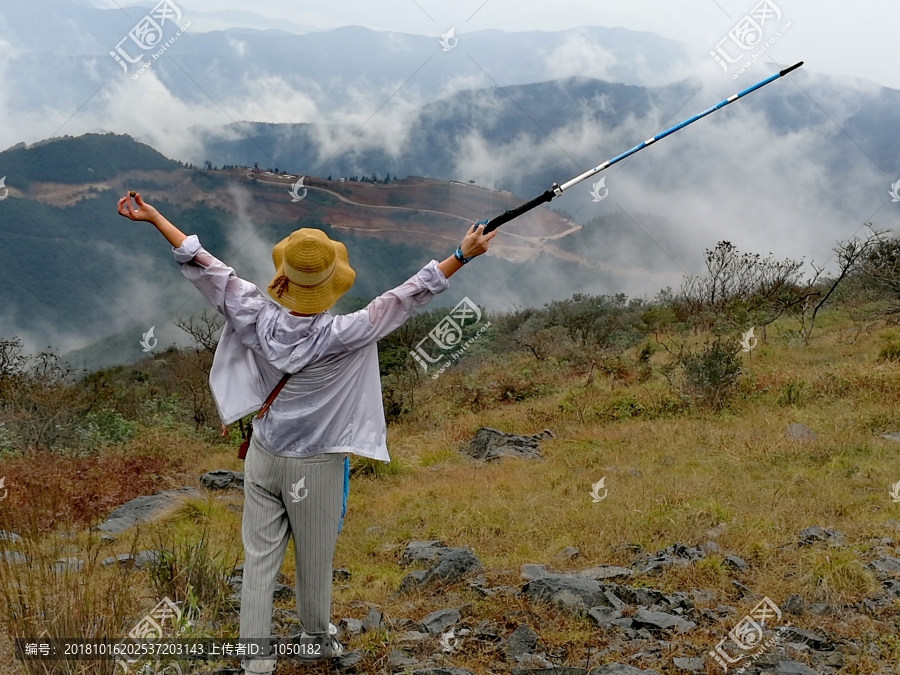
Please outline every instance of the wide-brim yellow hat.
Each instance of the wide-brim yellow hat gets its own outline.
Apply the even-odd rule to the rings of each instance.
[[[275,276],[267,289],[270,296],[284,307],[302,314],[316,314],[328,310],[353,285],[356,274],[349,264],[347,250],[344,244],[331,240],[321,229],[303,228],[294,232],[276,245],[273,250],[273,260],[276,270]]]

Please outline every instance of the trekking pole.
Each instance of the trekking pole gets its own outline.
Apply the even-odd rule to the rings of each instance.
[[[635,154],[641,150],[747,95],[790,73],[803,65],[801,61],[730,97],[700,113],[643,142],[624,153],[607,161],[560,185],[556,183],[549,189],[533,199],[503,213],[489,220],[479,221],[476,225],[485,223],[484,233],[489,233],[504,224],[544,203],[550,202],[554,198],[562,195],[566,190],[591,177],[613,165]]]

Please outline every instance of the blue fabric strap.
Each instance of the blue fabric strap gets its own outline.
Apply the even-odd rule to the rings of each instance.
[[[340,524],[339,525],[338,533],[341,532],[344,519],[346,512],[349,492],[350,478],[350,464],[349,455],[345,456],[344,469],[343,501]]]

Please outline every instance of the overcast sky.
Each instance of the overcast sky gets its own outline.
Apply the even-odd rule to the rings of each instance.
[[[273,19],[283,19],[324,29],[357,25],[380,31],[392,31],[438,36],[454,25],[461,40],[466,32],[493,29],[508,31],[555,31],[584,26],[622,27],[637,31],[647,31],[684,43],[702,55],[707,54],[732,27],[755,6],[759,0],[681,0],[677,3],[646,0],[553,0],[405,0],[267,0],[263,3],[246,0],[178,0],[184,11],[246,10]],[[809,70],[863,78],[900,90],[900,48],[896,34],[900,21],[900,4],[895,0],[857,0],[853,3],[815,0],[774,0],[783,12],[783,19],[792,25],[770,52],[779,63],[806,60]],[[113,0],[93,0],[97,7],[115,7]],[[140,5],[156,4],[144,0]]]

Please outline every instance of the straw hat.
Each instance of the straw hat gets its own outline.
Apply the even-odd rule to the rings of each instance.
[[[273,250],[273,260],[277,273],[267,289],[270,296],[284,307],[302,314],[316,314],[327,310],[353,285],[356,273],[349,265],[347,250],[344,244],[331,240],[321,229],[304,228],[297,230],[277,244]]]

